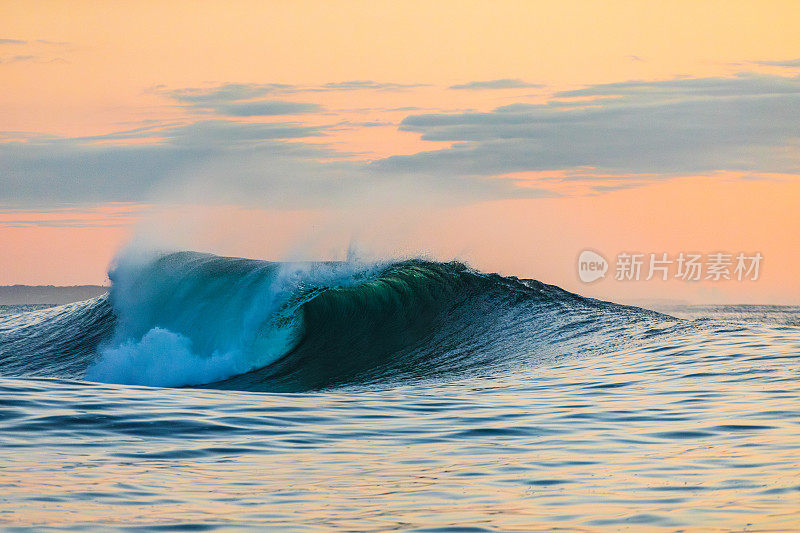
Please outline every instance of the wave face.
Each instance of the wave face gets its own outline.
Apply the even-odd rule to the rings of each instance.
[[[109,295],[84,302],[0,318],[0,374],[16,376],[54,376],[102,382],[156,386],[191,386],[264,391],[298,391],[381,382],[428,379],[461,373],[490,373],[499,368],[537,364],[559,356],[610,347],[646,330],[665,317],[648,311],[580,297],[552,285],[477,272],[458,262],[442,263],[418,260],[369,264],[351,262],[277,263],[180,251],[145,260],[123,258],[109,275],[113,283]]]

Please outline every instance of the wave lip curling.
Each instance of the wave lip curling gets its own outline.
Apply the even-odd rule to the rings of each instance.
[[[87,367],[86,378],[93,381],[154,386],[180,386],[210,383],[267,366],[290,352],[302,338],[303,326],[299,308],[305,300],[313,295],[319,283],[349,284],[368,274],[369,268],[339,263],[278,263],[223,257],[191,252],[179,252],[161,256],[149,261],[121,260],[109,275],[112,285],[109,297],[116,319],[113,336],[98,347],[98,357]]]

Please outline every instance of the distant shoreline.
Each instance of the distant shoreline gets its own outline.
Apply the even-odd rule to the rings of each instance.
[[[12,285],[10,286],[0,286],[0,305],[19,305],[46,304],[59,305],[89,299],[106,293],[110,287],[105,286],[93,285],[60,286],[46,285],[35,286],[31,285]]]

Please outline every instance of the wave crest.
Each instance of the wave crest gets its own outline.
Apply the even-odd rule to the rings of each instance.
[[[110,298],[116,317],[114,336],[99,347],[99,358],[89,366],[85,375],[90,380],[140,385],[173,386],[204,384],[267,366],[290,352],[304,335],[301,305],[329,284],[344,285],[355,282],[368,274],[371,267],[340,263],[276,263],[180,251],[148,261],[122,260],[110,273],[112,284]]]
[[[462,264],[413,260],[367,264],[355,262],[278,263],[189,252],[179,252],[143,259],[123,257],[108,275],[113,282],[109,296],[0,320],[0,370],[5,374],[84,378],[95,381],[156,386],[197,386],[264,391],[297,391],[363,383],[433,378],[465,371],[489,372],[496,367],[532,364],[566,353],[613,345],[633,321],[640,324],[654,313],[585,298],[540,282],[477,272]]]

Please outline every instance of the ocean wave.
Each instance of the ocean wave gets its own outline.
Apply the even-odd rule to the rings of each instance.
[[[279,263],[190,252],[180,252],[145,258],[122,257],[108,275],[113,282],[109,295],[76,304],[0,318],[0,372],[6,375],[44,375],[113,383],[159,386],[192,386],[273,391],[296,391],[375,382],[430,378],[441,375],[534,363],[601,345],[607,350],[632,323],[662,318],[655,313],[586,298],[540,282],[478,272],[458,262],[442,263],[417,259],[368,263],[356,262]]]

